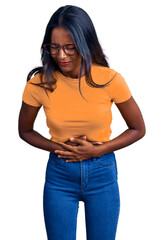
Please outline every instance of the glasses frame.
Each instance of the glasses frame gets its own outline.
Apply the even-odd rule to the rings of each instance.
[[[46,47],[52,45],[50,44],[54,45],[52,44],[54,43],[47,43],[49,44],[45,44],[44,43],[43,48],[48,54],[53,55],[58,55],[61,48],[62,48],[65,54],[71,56],[76,54],[77,50],[76,46],[75,45],[76,44],[68,44],[61,46],[57,44],[54,44],[55,45],[59,46],[58,47],[57,49],[57,53],[55,54],[53,54],[46,49]],[[65,49],[67,45],[68,46],[69,45],[74,45],[75,46],[75,53],[71,54],[66,53]]]

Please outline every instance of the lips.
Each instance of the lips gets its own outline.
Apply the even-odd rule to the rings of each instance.
[[[70,64],[70,62],[59,62],[60,65],[65,66]]]

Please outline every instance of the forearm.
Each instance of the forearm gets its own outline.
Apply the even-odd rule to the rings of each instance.
[[[142,131],[140,131],[132,129],[127,129],[126,131],[121,134],[117,137],[109,141],[110,142],[105,142],[104,144],[97,146],[96,155],[97,157],[114,151],[121,149],[132,144],[137,141],[143,137],[145,133]]]
[[[22,139],[28,143],[33,146],[50,152],[54,152],[56,150],[63,150],[63,147],[60,145],[44,137],[36,131],[33,130],[19,134],[21,139]]]

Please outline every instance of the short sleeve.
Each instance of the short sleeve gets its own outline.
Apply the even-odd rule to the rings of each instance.
[[[22,100],[26,103],[32,106],[38,107],[42,106],[40,99],[40,97],[38,91],[39,86],[34,85],[29,82],[31,81],[27,82],[22,96]]]
[[[130,90],[125,80],[120,73],[117,73],[111,82],[109,86],[110,86],[110,94],[111,100],[115,103],[120,103],[128,100],[132,95]]]

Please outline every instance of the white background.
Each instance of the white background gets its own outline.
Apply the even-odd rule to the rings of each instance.
[[[1,49],[0,53],[1,67],[1,89],[0,93],[1,113],[1,145],[0,178],[0,215],[1,225],[0,239],[6,240],[10,239],[25,240],[47,240],[44,224],[42,205],[42,198],[46,164],[48,159],[48,152],[32,147],[19,138],[17,127],[22,95],[28,72],[33,68],[40,65],[40,48],[46,26],[52,14],[61,6],[70,4],[82,7],[90,16],[94,24],[101,44],[105,53],[109,58],[110,67],[121,73],[126,80],[136,101],[140,108],[146,124],[147,132],[144,138],[132,145],[116,152],[121,203],[120,213],[116,240],[145,240],[164,239],[163,227],[164,203],[163,184],[164,180],[163,147],[163,125],[164,121],[163,104],[164,89],[162,84],[163,80],[164,46],[163,25],[164,19],[162,1],[140,0],[136,1],[132,0],[70,1],[48,0],[22,1],[17,0],[13,1],[5,1],[1,7],[0,21],[1,27]],[[125,130],[126,126],[116,107],[113,106],[112,138],[116,136]],[[86,240],[85,227],[84,204],[80,201],[77,223],[77,240]],[[34,128],[46,137],[50,139],[43,110],[40,110]]]

